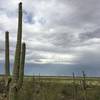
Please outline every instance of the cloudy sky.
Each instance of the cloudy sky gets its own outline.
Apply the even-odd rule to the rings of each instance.
[[[25,41],[27,45],[26,64],[32,64],[30,65],[34,67],[34,65],[38,67],[47,66],[44,68],[50,68],[50,64],[52,69],[54,68],[56,73],[61,70],[63,73],[64,67],[68,68],[69,66],[75,68],[71,71],[73,72],[78,65],[79,70],[80,69],[88,69],[86,70],[97,69],[98,71],[100,64],[100,0],[22,0],[23,4],[23,41]],[[14,54],[16,39],[17,28],[18,4],[21,0],[0,0],[0,63],[3,63],[5,58],[4,57],[4,47],[5,31],[9,30],[10,34],[10,62],[13,63]],[[58,67],[56,66],[60,66],[60,68]],[[40,73],[42,72],[40,69]],[[99,71],[98,74],[100,75]]]

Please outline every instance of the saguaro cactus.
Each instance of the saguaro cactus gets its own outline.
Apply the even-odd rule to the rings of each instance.
[[[10,75],[10,67],[9,54],[9,32],[7,30],[5,33],[5,75],[8,76]]]
[[[22,4],[20,1],[19,6],[18,19],[18,28],[17,41],[15,55],[14,65],[13,76],[13,81],[17,82],[19,78],[19,72],[20,62],[21,48],[22,34]]]
[[[10,80],[10,78],[9,80],[10,72],[10,66],[9,53],[9,32],[7,30],[5,33],[5,88],[6,86],[5,90],[5,94],[8,99],[9,84]]]
[[[21,43],[22,39],[22,3],[19,3],[19,12],[18,27],[17,41],[15,55],[14,65],[12,77],[12,82],[10,83],[9,96],[9,100],[18,100],[17,97],[18,92],[22,86],[24,74],[24,70],[25,58],[26,45],[24,42],[23,44]]]

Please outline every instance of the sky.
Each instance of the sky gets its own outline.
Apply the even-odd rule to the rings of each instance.
[[[97,75],[99,76],[100,74],[98,70],[100,70],[100,17],[100,0],[22,0],[23,3],[23,41],[26,42],[27,47],[26,56],[26,67],[27,65],[26,71],[29,67],[27,66],[31,65],[31,68],[25,73],[35,72],[40,73],[47,74],[53,72],[53,74],[58,75],[63,75],[61,74],[67,75],[72,72],[76,71],[80,69],[79,71],[84,70],[88,70],[89,74],[94,73],[93,75]],[[18,14],[18,4],[21,0],[0,0],[0,62],[1,66],[0,70],[1,74],[3,71],[2,64],[4,64],[4,60],[5,58],[4,54],[5,46],[5,31],[9,31],[10,35],[10,61],[11,65],[13,63],[15,50],[16,41],[18,18],[17,20]],[[44,73],[43,73],[43,69],[45,70]],[[37,72],[36,70],[35,68],[37,68]],[[39,72],[38,68],[40,68]],[[33,69],[34,71],[31,70]],[[51,69],[53,70],[48,70]]]

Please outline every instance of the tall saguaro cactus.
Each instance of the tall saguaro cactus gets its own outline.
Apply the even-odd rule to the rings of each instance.
[[[8,97],[8,92],[7,91],[9,91],[9,84],[10,78],[9,80],[10,72],[10,66],[9,53],[9,32],[7,30],[5,33],[5,84],[6,90],[5,89],[7,99]]]
[[[22,86],[24,74],[24,69],[25,59],[26,45],[26,44],[21,42],[22,40],[22,4],[20,1],[19,6],[19,10],[18,17],[19,15],[18,19],[19,17],[18,22],[18,28],[17,41],[15,54],[14,65],[13,69],[12,80],[10,84],[9,91],[9,100],[18,100],[17,97],[19,91]]]
[[[13,76],[13,81],[17,82],[19,77],[19,72],[20,62],[21,48],[22,34],[22,4],[20,1],[19,6],[18,19],[18,28],[17,41],[15,55],[14,65]]]
[[[5,75],[8,76],[10,75],[10,67],[9,54],[9,32],[7,30],[5,33]]]

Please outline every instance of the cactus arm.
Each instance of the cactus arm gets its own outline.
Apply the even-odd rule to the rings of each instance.
[[[24,75],[24,71],[25,59],[26,48],[26,44],[24,43],[23,42],[22,46],[21,59],[19,72],[19,77],[18,90],[22,87]]]

